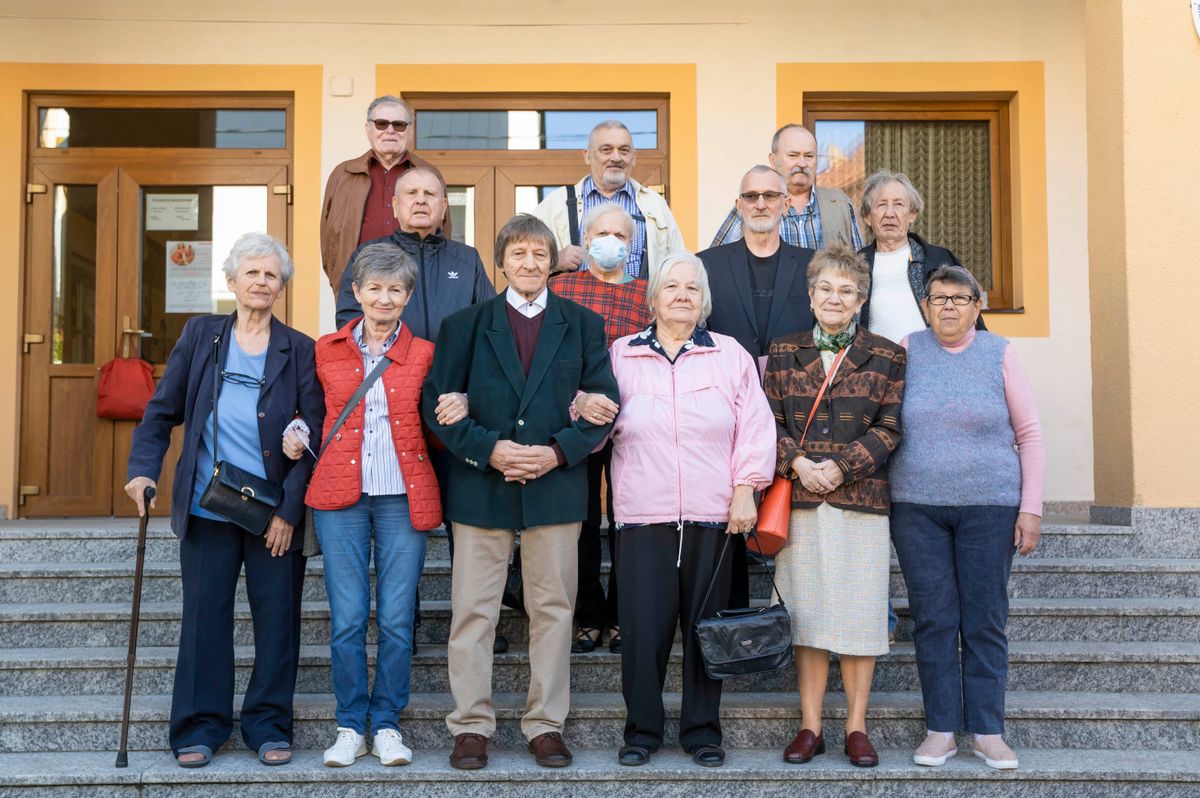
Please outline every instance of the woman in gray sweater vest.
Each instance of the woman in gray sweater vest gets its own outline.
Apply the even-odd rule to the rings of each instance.
[[[1027,555],[1036,547],[1040,534],[1045,457],[1042,434],[1028,380],[1011,345],[1003,338],[974,328],[981,309],[980,287],[970,272],[959,266],[945,266],[929,274],[922,306],[931,326],[904,339],[908,354],[906,393],[902,410],[903,440],[891,460],[891,535],[906,582],[914,628],[914,639],[928,732],[913,756],[916,764],[937,766],[957,753],[955,732],[974,732],[974,753],[993,768],[1017,768],[1017,757],[1003,741],[1004,699],[1008,659],[1005,629],[1008,612],[1007,587],[1014,551]]]

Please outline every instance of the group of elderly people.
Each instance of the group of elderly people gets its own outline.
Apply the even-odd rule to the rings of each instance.
[[[455,528],[449,648],[451,764],[464,770],[485,767],[496,722],[491,697],[492,655],[509,560],[518,532],[530,633],[530,688],[522,728],[537,763],[557,768],[573,761],[561,734],[570,704],[569,653],[594,649],[605,629],[621,655],[626,718],[620,764],[645,765],[664,742],[663,689],[677,629],[683,645],[679,743],[699,766],[722,766],[721,682],[707,676],[693,627],[729,604],[735,569],[725,539],[756,527],[756,496],[778,475],[791,481],[790,534],[773,567],[792,623],[803,722],[783,759],[800,765],[825,752],[822,723],[831,652],[836,653],[848,704],[843,751],[857,767],[879,763],[865,723],[875,659],[888,651],[889,550],[894,545],[906,583],[928,732],[913,756],[918,765],[940,765],[957,752],[956,733],[973,732],[975,754],[995,768],[1016,768],[1017,758],[1003,741],[1008,579],[1014,552],[1030,553],[1039,539],[1044,453],[1032,391],[1011,345],[981,327],[981,285],[947,252],[910,232],[922,200],[905,175],[882,171],[868,179],[860,211],[875,240],[859,252],[841,242],[805,256],[802,328],[773,339],[762,364],[732,337],[706,326],[715,302],[704,261],[684,251],[670,252],[641,280],[622,269],[635,230],[632,215],[613,202],[590,209],[582,223],[583,267],[554,277],[558,249],[553,232],[537,217],[518,215],[499,232],[494,258],[510,285],[495,297],[462,297],[456,310],[425,296],[445,314],[434,346],[401,318],[425,277],[406,249],[385,238],[357,249],[350,266],[359,314],[315,343],[271,314],[294,268],[281,242],[255,232],[238,239],[224,266],[236,311],[189,320],[134,438],[126,491],[138,503],[159,477],[174,426],[183,425],[184,444],[173,487],[172,525],[180,539],[184,610],[170,726],[170,744],[181,767],[203,767],[232,733],[234,596],[243,564],[257,654],[239,718],[243,740],[269,766],[291,760],[307,506],[322,555],[329,606],[337,734],[323,761],[346,767],[370,750],[385,766],[411,762],[399,722],[409,698],[416,596],[429,531],[450,520]],[[225,463],[282,487],[266,529],[246,529],[206,500],[207,487]],[[420,167],[397,187],[426,218],[440,218],[439,179]],[[759,213],[746,228],[759,230],[788,197],[769,180],[741,204]],[[605,591],[598,564],[601,517],[608,517],[613,567]],[[365,642],[374,595],[379,650],[371,684]],[[599,485],[607,473],[609,508],[601,513]],[[449,474],[440,481],[433,464],[440,452]]]

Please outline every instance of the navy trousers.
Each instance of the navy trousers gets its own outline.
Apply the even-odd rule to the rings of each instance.
[[[1018,507],[987,506],[944,507],[893,502],[891,513],[891,536],[906,583],[913,621],[916,658],[928,729],[943,732],[969,731],[978,734],[1003,734],[1008,652],[1006,628],[1009,604],[1007,588],[1014,552],[1014,531]]]
[[[253,620],[255,661],[240,713],[242,739],[252,751],[266,742],[293,741],[293,701],[299,656],[302,593],[306,559],[297,551],[273,559],[262,537],[251,535],[230,523],[192,516],[180,550],[183,597],[183,614],[168,736],[172,750],[201,743],[217,751],[232,734],[232,708],[234,692],[234,615],[235,593],[240,571],[245,564],[247,593]]]

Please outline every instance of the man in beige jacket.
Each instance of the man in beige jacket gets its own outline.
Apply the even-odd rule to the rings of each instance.
[[[624,271],[633,277],[647,278],[651,268],[672,252],[685,249],[683,239],[668,205],[658,193],[640,184],[629,176],[637,159],[630,130],[620,121],[608,120],[597,124],[590,133],[584,159],[591,172],[577,183],[551,192],[532,213],[546,223],[554,234],[559,250],[557,272],[586,268],[586,254],[581,246],[580,220],[595,207],[606,202],[616,203],[632,216],[636,224],[635,237],[630,243]]]
[[[416,167],[423,167],[442,177],[438,169],[409,151],[413,134],[413,111],[402,99],[386,94],[372,101],[368,108],[365,129],[370,148],[365,154],[337,165],[329,176],[324,197],[320,227],[322,265],[336,297],[342,274],[352,254],[360,244],[390,236],[399,229],[391,206],[396,184],[402,174]],[[445,239],[452,238],[448,205],[439,229]]]

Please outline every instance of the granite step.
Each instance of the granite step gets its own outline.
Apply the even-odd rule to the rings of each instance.
[[[1164,762],[1200,748],[1200,697],[1192,693],[1162,694],[1057,693],[1009,691],[1006,704],[1006,739],[1016,750],[1046,748],[1141,750],[1159,750]],[[116,695],[91,697],[29,696],[0,698],[0,753],[63,751],[113,751],[117,744],[122,698]],[[735,692],[724,695],[721,710],[724,743],[729,749],[765,747],[779,751],[793,738],[801,722],[797,694]],[[608,749],[608,756],[620,746],[625,712],[620,693],[574,694],[564,736],[575,747]],[[871,738],[879,748],[908,749],[923,738],[925,727],[920,695],[915,692],[874,692],[867,714]],[[416,752],[449,747],[451,741],[444,721],[453,704],[449,694],[414,694],[400,721],[406,741]],[[321,750],[331,742],[336,726],[333,695],[299,693],[295,700],[295,743],[298,749]],[[160,751],[166,748],[170,695],[136,696],[131,711],[130,750]],[[523,692],[494,694],[498,723],[493,739],[497,750],[524,751],[520,722],[527,698]],[[825,706],[827,739],[832,751],[840,750],[846,713],[844,694],[829,693]],[[680,699],[678,692],[664,695],[667,719],[665,747],[676,746]],[[235,729],[229,746],[243,748],[239,732]],[[235,696],[234,707],[240,706],[241,696]]]
[[[1007,632],[1010,640],[1108,640],[1116,642],[1162,641],[1171,642],[1200,640],[1200,598],[1104,599],[1012,599]],[[0,648],[25,648],[123,646],[127,644],[130,604],[126,601],[96,604],[58,603],[0,605]],[[179,602],[142,603],[138,642],[144,646],[170,646],[178,643],[181,606]],[[451,605],[445,600],[427,600],[422,603],[422,621],[416,632],[418,644],[445,643],[448,638]],[[329,644],[329,604],[307,600],[302,607],[301,642],[308,645]],[[501,611],[499,632],[515,643],[528,641],[528,621],[521,615],[504,607]],[[235,644],[251,646],[253,639],[249,604],[240,602],[235,607]],[[894,598],[894,607],[901,620],[896,634],[899,641],[911,640],[912,625],[906,597]],[[375,642],[376,628],[373,622],[368,628],[368,642]],[[767,603],[765,599],[755,599],[755,606]]]
[[[78,519],[24,520],[0,523],[0,562],[115,562],[132,561],[136,555],[137,519]],[[1043,536],[1038,549],[1032,556],[1039,558],[1076,557],[1113,557],[1128,556],[1134,537],[1133,527],[1093,524],[1074,519],[1048,519],[1043,525]],[[172,563],[178,560],[178,544],[165,519],[152,519],[148,532],[146,560]],[[440,527],[429,532],[426,557],[430,560],[449,560],[449,549],[445,529]],[[607,537],[602,527],[602,540]]]
[[[1014,563],[1009,592],[1012,598],[1105,598],[1200,597],[1200,559],[1080,558],[1018,558]],[[0,604],[66,602],[102,603],[129,600],[134,570],[134,562],[99,562],[5,563],[0,563]],[[143,602],[179,601],[182,593],[177,562],[147,562],[144,569]],[[448,600],[450,591],[450,562],[445,560],[426,560],[419,588],[423,600]],[[308,562],[304,598],[309,601],[327,601],[323,579],[323,560],[317,557]],[[764,567],[751,564],[750,586],[751,596],[765,598],[771,590]],[[891,595],[900,597],[906,593],[898,564],[892,562]],[[239,584],[237,600],[245,601],[244,584]],[[605,579],[609,566],[601,567]]]
[[[1200,692],[1200,643],[1016,642],[1009,645],[1008,688],[1021,691]],[[123,689],[126,654],[125,647],[12,649],[0,653],[0,696],[76,696],[117,694]],[[571,683],[574,694],[621,691],[621,656],[604,651],[572,656]],[[139,648],[134,690],[139,694],[160,694],[172,691],[177,648],[168,646]],[[898,643],[876,662],[873,689],[892,692],[920,689],[912,643]],[[412,660],[412,692],[449,692],[445,646],[423,645]],[[494,657],[493,686],[497,692],[518,692],[529,684],[529,657],[526,645],[513,645],[509,652]],[[302,646],[296,690],[309,693],[331,691],[330,652],[326,646]],[[727,681],[726,690],[743,692],[792,691],[797,681],[791,668],[769,673]],[[253,647],[235,647],[235,690],[245,690],[253,664]],[[665,690],[681,690],[681,647],[674,646],[668,668]],[[831,669],[831,689],[842,689],[836,662]],[[368,662],[373,673],[376,647],[368,646]]]
[[[323,767],[319,750],[299,750],[287,768],[263,768],[250,751],[223,750],[208,767],[192,771],[179,768],[168,751],[134,752],[126,769],[114,769],[112,752],[88,752],[64,756],[50,753],[0,754],[0,792],[13,798],[62,798],[86,795],[120,798],[148,795],[257,798],[287,794],[315,794],[334,798],[491,795],[518,796],[681,796],[698,794],[750,798],[804,795],[813,798],[856,798],[863,795],[908,798],[966,794],[982,796],[1018,795],[1024,798],[1100,795],[1121,798],[1192,798],[1200,788],[1200,752],[1118,751],[1102,749],[1021,749],[1019,770],[996,772],[969,754],[969,743],[960,745],[961,754],[941,768],[923,768],[912,764],[910,747],[880,750],[880,766],[870,769],[853,768],[839,751],[832,751],[801,767],[783,764],[778,747],[730,749],[724,768],[699,768],[679,749],[662,748],[648,765],[636,768],[617,765],[613,749],[575,747],[575,764],[565,769],[539,768],[522,749],[505,749],[490,752],[488,769],[459,772],[449,767],[446,743],[434,748],[417,750],[410,766],[385,768],[369,755],[345,770]]]

